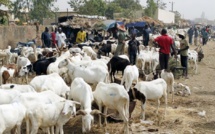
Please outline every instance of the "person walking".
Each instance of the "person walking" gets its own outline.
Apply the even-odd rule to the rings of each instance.
[[[194,31],[192,26],[188,31],[189,40],[189,44],[192,45],[193,39],[193,37]]]
[[[202,38],[202,42],[203,46],[207,44],[208,36],[208,31],[207,33],[206,28],[202,28],[201,32]]]
[[[50,36],[48,27],[45,27],[45,31],[42,33],[41,37],[42,43],[42,47],[48,47],[49,48],[51,44],[51,36]]]
[[[160,36],[155,39],[154,40],[154,44],[155,44],[160,47],[159,54],[159,60],[160,68],[161,70],[165,69],[165,70],[169,69],[168,66],[169,57],[170,53],[170,49],[172,49],[175,56],[177,56],[176,53],[175,48],[173,46],[173,39],[167,35],[167,31],[166,29],[162,29],[161,32],[161,36]]]
[[[181,64],[182,67],[185,67],[185,69],[183,73],[184,76],[187,80],[188,78],[188,52],[189,46],[187,41],[185,37],[185,35],[182,31],[181,33],[177,34],[181,40],[180,41],[180,49],[178,50],[178,54],[180,54]]]
[[[131,39],[128,44],[128,51],[130,62],[133,66],[134,65],[136,64],[136,60],[137,52],[139,55],[139,46],[140,44],[138,40],[136,40],[136,36],[137,34],[134,30],[131,34]]]
[[[125,39],[126,35],[126,33],[125,35],[126,30],[124,26],[117,25],[118,33],[118,44],[114,55],[116,56],[124,54]]]
[[[149,33],[151,32],[148,26],[149,25],[145,25],[144,27],[143,34],[143,44],[144,46],[148,46],[149,38]]]
[[[198,44],[198,40],[199,32],[197,27],[195,27],[194,32],[194,45],[197,46]]]
[[[76,43],[81,43],[85,42],[87,37],[86,33],[83,29],[82,27],[78,33],[77,32]]]

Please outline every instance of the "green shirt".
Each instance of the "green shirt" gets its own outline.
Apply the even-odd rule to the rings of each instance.
[[[118,35],[118,41],[119,45],[123,44],[120,42],[124,41],[126,36],[124,32],[120,31],[117,32],[119,32]]]
[[[180,41],[180,50],[186,48],[188,46],[189,46],[187,41],[188,40],[184,39]],[[188,56],[188,49],[182,51],[180,51],[180,55],[184,56]]]

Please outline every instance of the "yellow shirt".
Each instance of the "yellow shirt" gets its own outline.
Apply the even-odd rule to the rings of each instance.
[[[79,31],[77,35],[76,40],[77,43],[81,43],[85,41],[86,37],[86,32],[82,31],[84,32]]]

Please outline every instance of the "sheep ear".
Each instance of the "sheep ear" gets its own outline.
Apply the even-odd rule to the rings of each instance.
[[[77,105],[81,105],[81,103],[74,101],[72,102]]]
[[[90,114],[93,115],[102,114],[101,111],[97,110],[92,110]]]
[[[80,110],[76,112],[76,115],[86,115],[87,114],[86,111],[82,110]]]

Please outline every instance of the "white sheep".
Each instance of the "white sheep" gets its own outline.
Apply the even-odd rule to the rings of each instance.
[[[0,89],[0,105],[3,104],[10,104],[13,100],[15,98],[21,94],[21,92],[17,90],[8,90]]]
[[[94,109],[94,112],[91,108],[92,103],[94,99],[92,92],[92,90],[90,86],[82,79],[84,78],[75,78],[71,85],[71,89],[70,91],[69,98],[67,99],[71,99],[75,101],[80,102],[81,106],[81,110],[76,113],[82,115],[82,133],[89,132],[91,128],[91,124],[93,123],[94,119],[94,117],[92,115],[96,113]]]
[[[100,82],[97,86],[93,94],[95,101],[99,107],[100,112],[102,110],[102,106],[104,106],[104,114],[107,115],[107,112],[108,108],[111,109],[118,111],[118,112],[123,120],[124,122],[124,133],[129,133],[128,127],[129,113],[129,98],[128,94],[123,86],[118,84],[113,83],[109,84],[105,84],[104,82]],[[101,126],[101,116],[99,116],[99,126]],[[105,117],[105,124],[107,124],[107,121]]]
[[[189,87],[181,83],[174,83],[174,85],[175,93],[178,94],[183,95],[181,96],[191,95],[191,91]]]
[[[96,53],[91,47],[87,46],[83,46],[82,51],[84,52],[93,59],[96,59],[97,58],[97,54]]]
[[[174,76],[172,72],[168,72],[164,70],[162,70],[161,73],[161,78],[162,78],[166,81],[167,85],[167,92],[172,94],[172,104],[174,101]]]
[[[80,103],[72,102],[67,102],[72,105],[66,105],[66,100],[64,98],[60,97],[54,93],[55,92],[48,90],[50,91],[44,91],[40,93],[30,92],[32,93],[23,93],[15,98],[13,101],[14,102],[19,102],[23,104],[26,107],[27,113],[25,118],[26,122],[26,133],[29,134],[31,128],[32,133],[36,133],[36,132],[38,129],[38,122],[41,126],[42,123],[43,122],[34,121],[40,118],[40,121],[46,117],[41,117],[41,114],[43,114],[44,104],[50,104],[58,102],[63,102],[65,105],[63,106],[67,109],[74,110],[74,104],[78,104]],[[49,122],[55,121],[55,124],[53,125],[57,125],[56,122],[58,120],[60,120],[59,116],[54,116],[54,115],[51,117],[55,117],[54,119]],[[54,114],[55,109],[51,109],[52,112],[44,112],[47,114]],[[60,118],[63,119],[61,120],[68,121],[69,118]],[[72,116],[71,115],[70,111],[68,114],[70,114],[68,117]],[[30,124],[30,119],[31,121],[31,127]],[[65,124],[65,122],[60,123],[63,124],[61,123]],[[58,108],[60,109],[59,106]],[[48,115],[47,118],[49,117]],[[51,126],[46,126],[49,127]]]
[[[17,90],[21,92],[22,93],[32,92],[36,92],[33,87],[29,85],[25,85],[13,84],[4,84],[0,86],[1,89],[10,90]]]
[[[58,66],[59,68],[66,67],[68,68],[68,73],[71,79],[72,80],[73,80],[78,77],[80,77],[84,79],[87,83],[96,84],[99,82],[109,82],[108,79],[108,75],[109,77],[107,69],[103,68],[105,67],[93,65],[91,66],[84,66],[76,65],[68,60],[69,59],[64,59],[66,60],[61,61]]]
[[[158,109],[160,105],[160,99],[163,95],[165,99],[165,115],[166,117],[167,100],[167,85],[165,81],[166,80],[164,80],[160,78],[157,79],[149,82],[139,82],[135,85],[134,89],[140,93],[143,94],[142,96],[146,97],[141,99],[149,100],[147,99],[152,100],[150,99],[155,100],[157,100],[157,104],[158,103],[156,112],[158,115]],[[146,103],[142,103],[142,111],[141,118],[144,119],[145,119],[145,109]]]
[[[57,95],[61,96],[65,98],[67,94],[70,90],[70,89],[66,84],[62,78],[61,78],[59,74],[55,73],[54,73],[47,75],[43,75],[34,77],[30,83],[28,84],[30,85],[36,90],[34,91],[40,92],[50,90],[57,94]]]
[[[189,63],[193,64],[192,63],[194,64],[193,71],[195,71],[195,74],[197,74],[198,64],[197,66],[198,58],[198,53],[194,50],[192,50],[188,49],[188,59]]]
[[[0,105],[0,134],[7,133],[11,133],[11,131],[15,126],[17,129],[17,133],[20,134],[21,134],[21,128],[22,122],[25,117],[26,113],[26,109],[21,103],[13,102],[15,103],[7,104]]]
[[[124,73],[124,74],[121,81],[121,85],[123,85],[125,81],[125,88],[127,91],[128,92],[132,85],[132,82],[135,80],[137,84],[139,76],[139,71],[137,67],[135,66],[137,65],[129,65],[125,68]]]
[[[50,64],[49,65],[47,69],[47,74],[56,73],[60,72],[59,71],[58,65],[59,63],[60,62],[66,58],[69,58],[70,57],[70,53],[71,52],[67,51],[64,53],[60,55],[62,56],[57,57],[56,61]]]

